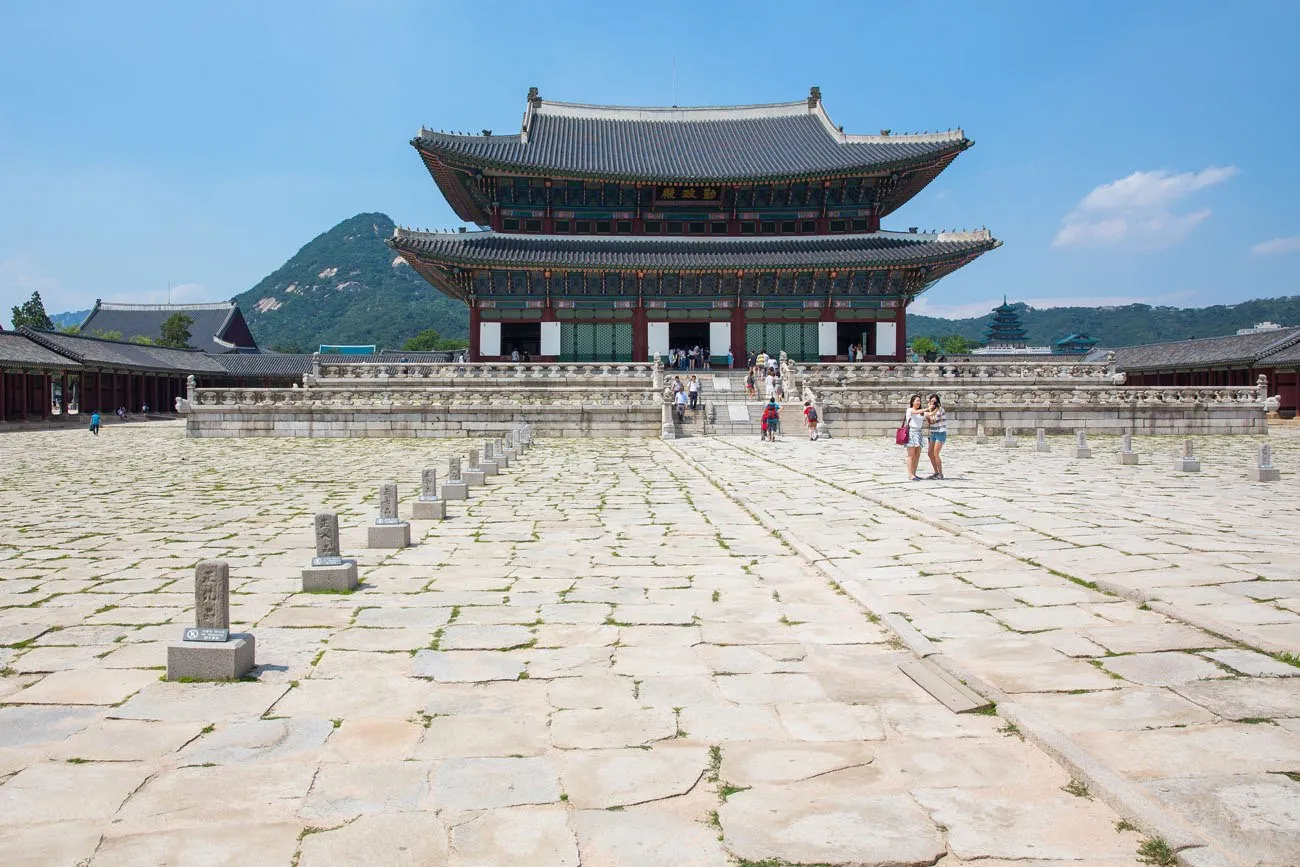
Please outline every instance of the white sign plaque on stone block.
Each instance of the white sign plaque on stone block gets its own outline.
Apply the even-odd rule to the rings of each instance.
[[[729,421],[742,422],[750,422],[750,417],[748,407],[743,404],[727,404]]]

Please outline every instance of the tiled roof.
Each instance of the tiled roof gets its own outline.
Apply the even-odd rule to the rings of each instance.
[[[195,321],[190,327],[192,347],[216,353],[232,352],[237,348],[236,344],[255,347],[247,339],[227,340],[230,327],[237,317],[243,319],[236,302],[231,301],[211,304],[139,305],[98,302],[81,326],[81,330],[87,334],[117,332],[126,340],[135,337],[161,338],[161,325],[173,314],[183,313]]]
[[[493,264],[533,268],[579,268],[721,270],[768,267],[803,268],[918,266],[985,252],[1001,244],[986,231],[928,234],[883,232],[845,235],[707,238],[639,236],[553,236],[506,234],[489,231],[464,233],[421,232],[398,228],[388,243],[393,249],[453,265],[478,266]]]
[[[1128,371],[1158,370],[1239,364],[1251,364],[1265,359],[1275,361],[1281,350],[1288,350],[1300,343],[1300,328],[1289,328],[1275,331],[1188,340],[1118,348],[1114,350],[1118,369]]]
[[[24,328],[19,332],[45,347],[91,367],[120,368],[175,373],[225,373],[224,369],[212,355],[196,350],[187,350],[143,345],[71,334],[36,332]]]
[[[847,135],[831,123],[815,90],[813,97],[795,102],[760,105],[700,108],[642,108],[597,106],[530,99],[519,135],[465,135],[422,129],[412,145],[455,161],[535,173],[550,172],[592,177],[675,181],[776,179],[885,170],[924,162],[963,150],[972,144],[960,130],[916,135]]]
[[[2,331],[0,335],[0,368],[15,369],[76,369],[82,367],[79,363],[44,346],[23,334],[13,331]]]

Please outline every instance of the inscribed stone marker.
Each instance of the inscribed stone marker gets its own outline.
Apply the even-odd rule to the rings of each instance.
[[[202,629],[229,630],[229,565],[223,561],[202,561],[196,566],[195,591],[195,608],[196,626]]]
[[[317,513],[315,519],[316,556],[312,560],[312,566],[342,565],[338,520],[337,513]]]

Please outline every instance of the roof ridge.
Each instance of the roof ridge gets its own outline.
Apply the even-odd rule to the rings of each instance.
[[[392,238],[410,240],[453,238],[459,239],[498,238],[528,242],[553,241],[571,244],[586,242],[611,244],[618,243],[660,242],[680,240],[707,244],[744,243],[757,245],[782,241],[826,241],[873,238],[919,241],[952,242],[994,240],[991,231],[987,229],[957,231],[911,232],[888,231],[803,235],[694,236],[690,235],[593,235],[509,233],[486,229],[478,231],[438,230],[423,230],[395,225]]]
[[[97,302],[96,309],[102,310],[142,311],[147,310],[153,311],[176,310],[214,310],[229,309],[237,305],[235,301],[228,301],[224,302],[211,302],[187,304],[134,304],[103,302]]]

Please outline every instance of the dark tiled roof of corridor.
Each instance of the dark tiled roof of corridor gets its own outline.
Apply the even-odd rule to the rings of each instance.
[[[1134,371],[1168,369],[1214,365],[1249,364],[1272,357],[1278,352],[1300,342],[1300,328],[1288,328],[1249,334],[1194,339],[1115,348],[1117,369]]]
[[[75,369],[81,366],[76,360],[58,353],[44,346],[22,333],[3,330],[0,334],[0,368],[15,369]]]

